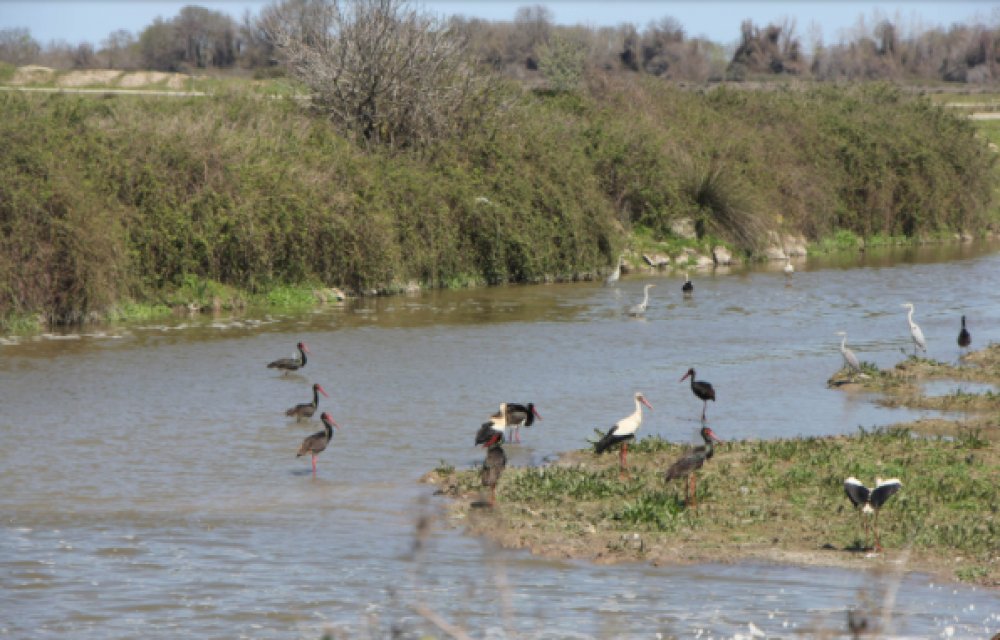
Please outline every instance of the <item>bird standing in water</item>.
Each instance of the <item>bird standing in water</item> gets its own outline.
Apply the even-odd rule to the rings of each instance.
[[[971,335],[966,327],[966,319],[965,315],[961,315],[961,329],[958,335],[957,342],[958,346],[962,349],[967,349],[971,343]]]
[[[605,286],[613,286],[619,281],[621,273],[622,259],[623,256],[619,256],[614,269],[607,277],[604,282]]]
[[[714,453],[713,442],[724,442],[716,436],[712,429],[703,423],[700,434],[705,444],[694,449],[674,462],[665,473],[665,481],[682,478],[686,475],[688,479],[686,502],[687,506],[696,507],[696,477],[695,472],[703,466],[706,460],[711,458]]]
[[[491,417],[491,421],[497,421],[505,427],[511,429],[513,434],[513,442],[520,443],[519,431],[521,426],[530,427],[534,424],[535,419],[542,419],[535,407],[533,403],[530,402],[525,405],[517,403],[501,403],[500,410]]]
[[[333,436],[333,428],[335,427],[339,429],[339,425],[333,420],[329,413],[324,412],[320,417],[324,425],[324,430],[313,434],[304,439],[297,453],[296,457],[300,457],[307,454],[311,455],[313,476],[316,474],[317,455],[326,449]]]
[[[926,354],[926,342],[923,334],[919,326],[913,321],[914,307],[912,303],[907,302],[902,304],[901,306],[908,309],[907,320],[908,322],[912,340],[914,344],[914,356],[916,356],[917,350],[918,348]]]
[[[310,353],[304,342],[299,342],[296,346],[298,353],[298,357],[284,358],[278,359],[271,362],[267,365],[267,368],[276,368],[283,371],[283,375],[292,371],[296,371],[306,365],[307,359],[306,354]]]
[[[882,551],[878,529],[878,514],[881,508],[889,498],[901,489],[901,482],[896,478],[885,480],[876,477],[876,488],[868,489],[856,477],[848,477],[844,484],[845,493],[855,508],[861,507],[860,514],[863,520],[865,535],[865,545],[867,545],[868,537],[868,525],[866,517],[874,514],[875,551]]]
[[[693,295],[694,287],[692,282],[690,279],[689,275],[686,271],[684,274],[685,281],[682,287],[682,292],[685,297],[689,297]]]
[[[313,401],[310,403],[304,403],[298,404],[286,411],[286,416],[295,417],[297,421],[310,418],[313,416],[318,406],[319,396],[321,392],[325,397],[329,397],[321,385],[317,383],[312,386],[313,392]]]
[[[714,387],[708,381],[696,381],[695,376],[696,373],[694,368],[689,368],[686,374],[679,381],[683,382],[686,378],[690,377],[691,381],[691,389],[695,396],[704,401],[703,410],[700,421],[705,422],[706,418],[707,404],[709,400],[715,401],[716,397]]]
[[[644,287],[644,296],[641,302],[629,308],[628,315],[635,317],[643,316],[645,314],[649,300],[649,289],[656,286],[655,284],[646,284]]]

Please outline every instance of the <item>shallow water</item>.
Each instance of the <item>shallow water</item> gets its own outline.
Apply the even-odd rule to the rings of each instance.
[[[847,609],[894,599],[889,622],[892,633],[914,636],[988,637],[1000,630],[1000,594],[911,574],[901,578],[870,572],[749,564],[679,567],[605,566],[545,560],[466,537],[435,520],[443,502],[416,479],[442,462],[464,468],[480,464],[483,453],[472,446],[475,429],[504,400],[535,402],[544,419],[507,450],[513,465],[537,464],[558,452],[586,446],[586,438],[632,410],[631,393],[641,389],[654,405],[639,434],[693,442],[702,405],[678,379],[691,365],[718,390],[707,416],[721,437],[741,439],[852,432],[936,412],[882,408],[866,395],[828,389],[825,382],[841,365],[838,329],[860,358],[886,368],[912,350],[902,302],[913,301],[932,358],[955,361],[960,314],[968,315],[974,349],[1000,339],[1000,254],[997,245],[962,245],[802,261],[790,280],[774,268],[694,273],[695,297],[684,301],[677,276],[625,276],[614,289],[591,283],[485,289],[366,300],[303,314],[261,318],[197,317],[160,324],[23,340],[0,346],[0,484],[0,565],[4,605],[0,636],[75,638],[188,637],[316,638],[329,629],[346,636],[441,633],[415,608],[423,604],[476,637],[750,636],[750,623],[773,637],[844,631]],[[283,417],[284,408],[309,400],[313,381],[331,393],[319,403],[342,426],[312,478],[308,460],[293,457],[303,437],[319,429],[319,420],[298,424]],[[263,364],[290,353],[300,339],[313,353],[302,373],[281,377]],[[649,282],[656,283],[645,320],[623,316]],[[430,531],[417,536],[416,521],[431,517]]]

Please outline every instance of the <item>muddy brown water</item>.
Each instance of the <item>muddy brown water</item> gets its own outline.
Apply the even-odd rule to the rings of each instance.
[[[737,439],[844,433],[936,413],[882,408],[866,397],[826,388],[826,379],[841,366],[838,329],[861,359],[888,367],[912,350],[902,302],[913,302],[933,358],[955,361],[960,314],[968,315],[974,348],[1000,339],[1000,245],[937,246],[799,261],[790,281],[776,268],[731,269],[729,273],[693,272],[695,296],[685,301],[677,275],[628,275],[614,288],[588,283],[496,288],[360,300],[307,313],[265,317],[199,317],[16,341],[0,346],[0,600],[0,637],[316,638],[330,630],[341,637],[443,634],[418,609],[422,605],[475,637],[731,637],[752,634],[751,623],[770,636],[810,636],[821,630],[844,632],[847,610],[891,600],[890,632],[918,637],[988,637],[1000,630],[1000,593],[908,573],[899,581],[886,573],[748,563],[661,567],[546,560],[494,547],[435,520],[443,503],[417,478],[442,462],[462,468],[478,465],[484,455],[473,447],[474,430],[503,400],[534,401],[544,419],[507,450],[513,465],[538,464],[561,451],[584,447],[594,427],[605,427],[632,410],[631,393],[641,389],[654,406],[639,434],[694,442],[701,404],[679,380],[689,366],[717,388],[707,416],[720,437]],[[285,408],[311,399],[310,384],[320,382],[332,396],[319,402],[342,427],[311,477],[308,460],[294,455],[303,437],[321,428],[318,419],[298,424],[283,417]],[[301,339],[313,354],[301,373],[282,377],[263,365],[288,354]],[[622,314],[654,282],[645,320]],[[416,536],[416,521],[431,515],[430,532]]]

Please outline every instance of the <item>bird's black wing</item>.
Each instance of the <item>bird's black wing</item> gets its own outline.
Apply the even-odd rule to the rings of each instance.
[[[867,503],[872,492],[855,478],[851,477],[845,481],[844,485],[845,493],[855,507],[861,506]]]
[[[870,500],[873,507],[877,509],[881,507],[889,498],[901,489],[901,482],[897,479],[891,479],[880,482],[876,488],[871,493]]]
[[[617,434],[617,425],[611,428],[599,441],[595,443],[595,453],[601,454],[622,439]]]
[[[479,446],[487,444],[495,434],[500,433],[493,429],[493,422],[487,422],[482,424],[475,437],[475,445]]]

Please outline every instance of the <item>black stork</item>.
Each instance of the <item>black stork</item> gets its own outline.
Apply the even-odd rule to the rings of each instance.
[[[339,426],[332,418],[329,413],[325,412],[321,415],[321,419],[324,425],[324,430],[313,434],[304,439],[297,453],[296,457],[300,457],[307,454],[311,454],[313,475],[316,471],[316,462],[318,454],[325,450],[333,436],[333,427],[339,428]]]
[[[313,416],[318,406],[319,396],[321,392],[324,396],[329,397],[324,388],[320,384],[316,383],[312,385],[313,393],[313,399],[311,403],[300,403],[289,409],[285,413],[286,416],[295,417],[297,421],[310,418]]]
[[[298,342],[296,346],[299,353],[298,357],[285,358],[281,358],[268,363],[267,368],[275,368],[283,371],[284,375],[292,371],[296,371],[306,365],[307,359],[306,354],[310,353],[304,342]]]
[[[865,486],[855,477],[850,477],[845,480],[844,486],[845,492],[855,508],[859,507],[865,533],[865,542],[867,546],[868,534],[868,524],[864,517],[874,514],[875,551],[882,551],[878,529],[878,513],[888,499],[902,488],[900,480],[894,478],[886,480],[877,477],[875,489],[870,489]]]
[[[966,326],[966,319],[965,315],[961,315],[961,329],[958,335],[957,342],[958,346],[962,349],[965,349],[969,347],[971,343],[971,335]]]
[[[491,423],[486,423],[480,431],[481,435],[486,428],[492,432],[484,442],[480,442],[480,435],[477,433],[476,444],[488,449],[480,474],[481,482],[483,487],[488,487],[490,491],[489,505],[494,507],[496,498],[496,487],[507,463],[507,457],[501,445],[503,441],[503,433],[492,430]]]
[[[636,392],[634,396],[635,404],[635,411],[628,416],[616,422],[609,430],[595,445],[595,453],[600,454],[614,446],[620,444],[620,475],[624,475],[627,465],[627,452],[628,442],[633,439],[642,422],[642,404],[652,410],[652,406],[645,398],[641,392]]]
[[[534,424],[535,419],[541,420],[542,418],[532,402],[526,404],[512,403],[502,403],[499,411],[492,416],[491,420],[500,420],[503,427],[512,429],[513,436],[512,441],[520,443],[519,431],[521,426],[530,427]]]
[[[687,272],[684,273],[685,281],[682,287],[683,296],[688,297],[693,294],[694,288],[693,284]]]
[[[701,419],[704,423],[707,409],[707,402],[710,400],[715,401],[716,397],[714,388],[708,381],[696,381],[696,373],[694,368],[689,368],[686,374],[680,380],[682,383],[686,378],[690,377],[691,381],[691,389],[694,394],[703,401],[703,410]]]
[[[696,477],[695,472],[703,466],[706,460],[711,458],[714,454],[713,441],[721,443],[725,441],[718,438],[711,428],[703,423],[700,434],[705,443],[704,446],[697,447],[674,462],[665,473],[664,478],[666,482],[687,476],[688,480],[686,499],[686,504],[692,507],[696,507]]]

